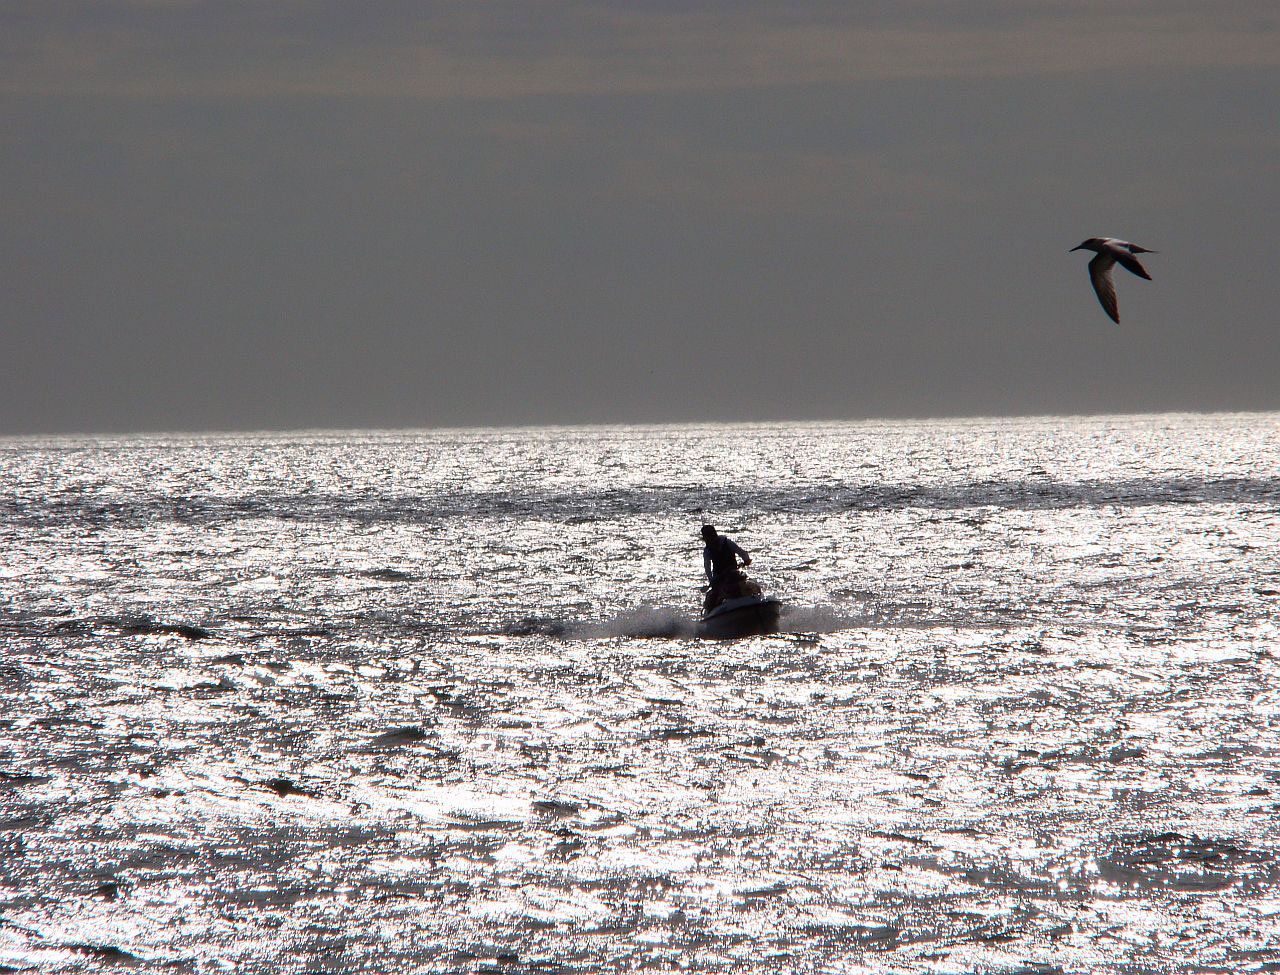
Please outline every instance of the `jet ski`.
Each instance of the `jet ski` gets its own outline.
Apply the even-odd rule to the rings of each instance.
[[[765,597],[759,585],[739,572],[709,590],[704,605],[704,614],[697,626],[697,636],[710,639],[730,639],[776,632],[782,603],[777,599]]]
[[[723,601],[703,616],[697,626],[697,636],[706,639],[734,639],[777,632],[780,612],[782,604],[779,600],[761,595],[749,595]]]

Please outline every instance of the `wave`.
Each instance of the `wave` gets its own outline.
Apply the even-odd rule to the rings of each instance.
[[[566,636],[577,639],[638,638],[669,639],[687,638],[695,635],[697,622],[686,610],[654,605],[643,605],[622,612],[610,619],[604,621],[576,624],[566,629]]]
[[[819,605],[817,606],[806,606],[784,607],[779,624],[780,632],[792,634],[804,634],[827,633],[859,628],[874,624],[875,620],[867,613],[853,614],[847,609],[842,609],[830,606]]]
[[[595,621],[569,621],[550,618],[528,617],[503,629],[504,634],[512,636],[542,636],[574,640],[627,639],[686,639],[696,635],[698,619],[685,608],[646,604],[625,610],[608,619]],[[783,635],[797,635],[836,632],[875,624],[874,618],[865,613],[855,613],[829,606],[793,606],[783,608],[778,631]]]
[[[687,487],[571,491],[489,490],[395,493],[357,499],[341,494],[263,492],[251,498],[150,494],[142,490],[122,499],[119,495],[32,496],[0,498],[0,517],[9,523],[27,527],[80,526],[147,526],[165,522],[206,525],[258,518],[298,521],[348,521],[363,524],[399,523],[416,524],[483,517],[534,518],[577,524],[630,516],[717,510],[817,513],[853,510],[869,511],[919,508],[945,511],[984,508],[1036,510],[1207,503],[1280,504],[1280,478],[1207,478],[1182,476],[1070,482],[1035,478],[939,484],[840,482],[820,485],[756,487],[745,485],[711,489]]]

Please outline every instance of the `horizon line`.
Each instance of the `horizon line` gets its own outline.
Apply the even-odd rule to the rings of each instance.
[[[273,439],[289,437],[334,437],[360,435],[386,436],[455,433],[485,433],[562,430],[622,430],[697,429],[711,427],[737,427],[832,426],[890,424],[914,425],[934,423],[974,423],[986,421],[1103,420],[1129,420],[1182,417],[1280,417],[1280,409],[1173,410],[1066,413],[1001,413],[788,418],[745,420],[700,420],[613,422],[561,422],[389,427],[309,427],[289,428],[189,429],[23,433],[0,433],[0,444],[55,440],[92,440],[235,437]]]

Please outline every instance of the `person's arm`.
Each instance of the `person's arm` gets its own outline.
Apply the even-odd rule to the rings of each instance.
[[[704,573],[708,581],[711,582],[713,578],[712,565],[712,561],[709,548],[704,546],[704,551],[703,555],[704,563]]]
[[[744,566],[751,564],[751,559],[747,552],[735,543],[730,540],[730,545],[737,556],[741,557]]]

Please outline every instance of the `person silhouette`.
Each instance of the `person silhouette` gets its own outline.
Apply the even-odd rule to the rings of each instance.
[[[708,588],[704,604],[704,612],[708,612],[721,602],[741,595],[744,579],[738,567],[738,559],[741,558],[743,567],[751,564],[751,556],[727,536],[718,533],[713,525],[704,524],[700,531],[705,545],[703,550],[704,572],[708,581]]]

